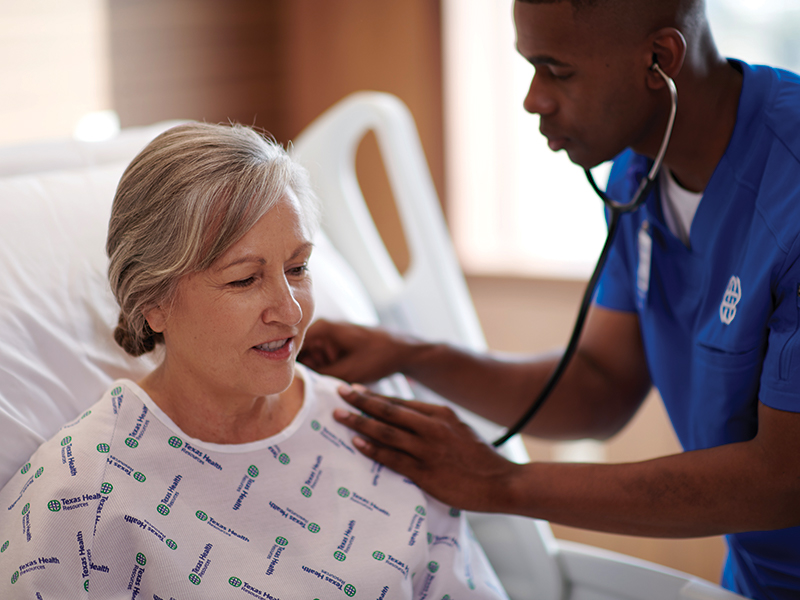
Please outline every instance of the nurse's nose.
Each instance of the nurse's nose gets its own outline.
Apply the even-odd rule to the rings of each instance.
[[[533,77],[527,94],[523,102],[523,106],[526,111],[532,114],[547,115],[554,113],[557,109],[557,104],[552,94],[549,89],[547,83],[542,76],[536,73]]]

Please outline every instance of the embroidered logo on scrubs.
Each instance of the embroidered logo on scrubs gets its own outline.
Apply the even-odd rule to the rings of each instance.
[[[735,317],[737,310],[737,305],[741,299],[742,294],[740,278],[732,276],[726,288],[720,308],[720,318],[723,324],[727,325],[731,323]]]

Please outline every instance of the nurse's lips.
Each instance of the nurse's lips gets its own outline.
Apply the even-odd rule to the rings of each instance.
[[[565,136],[556,134],[545,127],[540,127],[540,132],[548,141],[548,146],[553,152],[563,149],[567,145],[569,138]]]
[[[568,138],[564,137],[546,136],[548,140],[548,147],[554,152],[558,151],[562,149],[566,146],[568,142]]]

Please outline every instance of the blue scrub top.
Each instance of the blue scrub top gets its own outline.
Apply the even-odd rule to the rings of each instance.
[[[800,412],[800,161],[800,77],[789,72],[730,61],[744,76],[734,135],[705,190],[691,227],[689,249],[667,229],[657,188],[639,211],[624,216],[596,294],[595,303],[606,308],[638,313],[650,376],[660,393],[684,450],[702,449],[752,439],[757,431],[757,401],[778,410]],[[722,584],[753,598],[800,598],[800,527],[768,532],[727,535],[730,550]],[[608,186],[609,197],[625,201],[631,198],[651,161],[628,150],[615,160]]]

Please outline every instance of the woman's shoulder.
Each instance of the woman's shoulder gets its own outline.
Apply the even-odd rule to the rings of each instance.
[[[129,381],[121,380],[114,382],[94,405],[63,425],[51,438],[43,443],[19,469],[4,487],[0,495],[4,498],[8,493],[23,496],[29,491],[54,485],[68,495],[70,489],[82,488],[97,478],[105,468],[113,437],[119,420],[121,392]]]

